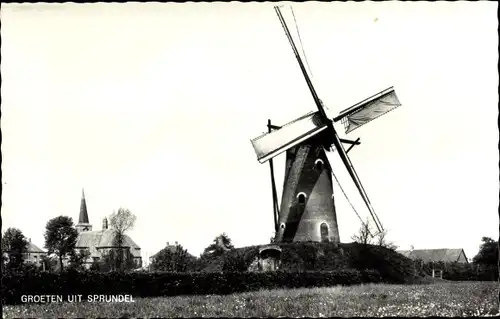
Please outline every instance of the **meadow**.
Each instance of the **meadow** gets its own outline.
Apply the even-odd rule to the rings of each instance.
[[[135,303],[79,303],[27,304],[3,307],[3,318],[26,318],[83,317],[87,318],[106,317],[134,318],[139,317],[299,317],[343,317],[360,316],[364,317],[405,316],[491,316],[499,314],[498,293],[498,282],[450,282],[444,281],[430,284],[406,285],[371,284],[351,286],[339,286],[327,288],[310,288],[265,290],[227,295],[209,295],[139,298],[134,298]]]

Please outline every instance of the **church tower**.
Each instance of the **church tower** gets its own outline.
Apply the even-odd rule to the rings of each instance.
[[[82,190],[82,196],[80,209],[79,220],[77,225],[76,226],[77,231],[79,232],[92,231],[92,226],[89,222],[88,214],[84,192],[83,188]]]

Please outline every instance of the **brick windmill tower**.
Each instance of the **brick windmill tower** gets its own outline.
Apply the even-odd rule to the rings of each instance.
[[[360,145],[359,138],[354,141],[339,138],[333,123],[340,121],[344,124],[346,134],[401,105],[392,86],[343,111],[333,119],[328,118],[325,109],[314,88],[286,24],[279,7],[274,7],[289,41],[310,91],[317,110],[306,114],[281,127],[273,125],[268,119],[268,133],[251,140],[259,162],[264,163],[269,160],[271,173],[275,230],[275,242],[286,242],[323,241],[340,243],[337,215],[335,208],[332,181],[332,170],[326,152],[336,150],[364,201],[379,232],[384,229],[376,214],[347,153],[355,145]],[[274,177],[273,158],[286,151],[284,186],[279,207]],[[343,144],[350,144],[346,151]]]

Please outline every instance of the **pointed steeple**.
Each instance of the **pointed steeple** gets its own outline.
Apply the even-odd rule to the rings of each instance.
[[[79,219],[78,223],[76,227],[79,232],[86,231],[91,231],[92,229],[92,225],[90,225],[88,215],[85,197],[83,188],[82,190],[82,197],[81,201]]]
[[[80,210],[79,220],[79,224],[89,224],[89,220],[87,210],[85,197],[83,188],[82,191],[82,196]]]

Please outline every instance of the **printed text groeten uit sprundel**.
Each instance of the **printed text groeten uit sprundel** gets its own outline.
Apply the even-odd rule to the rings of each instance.
[[[49,303],[72,302],[91,302],[114,303],[131,303],[135,302],[132,297],[132,295],[89,295],[84,298],[83,295],[78,294],[74,295],[69,295],[65,296],[61,295],[22,295],[20,300],[24,303]]]

